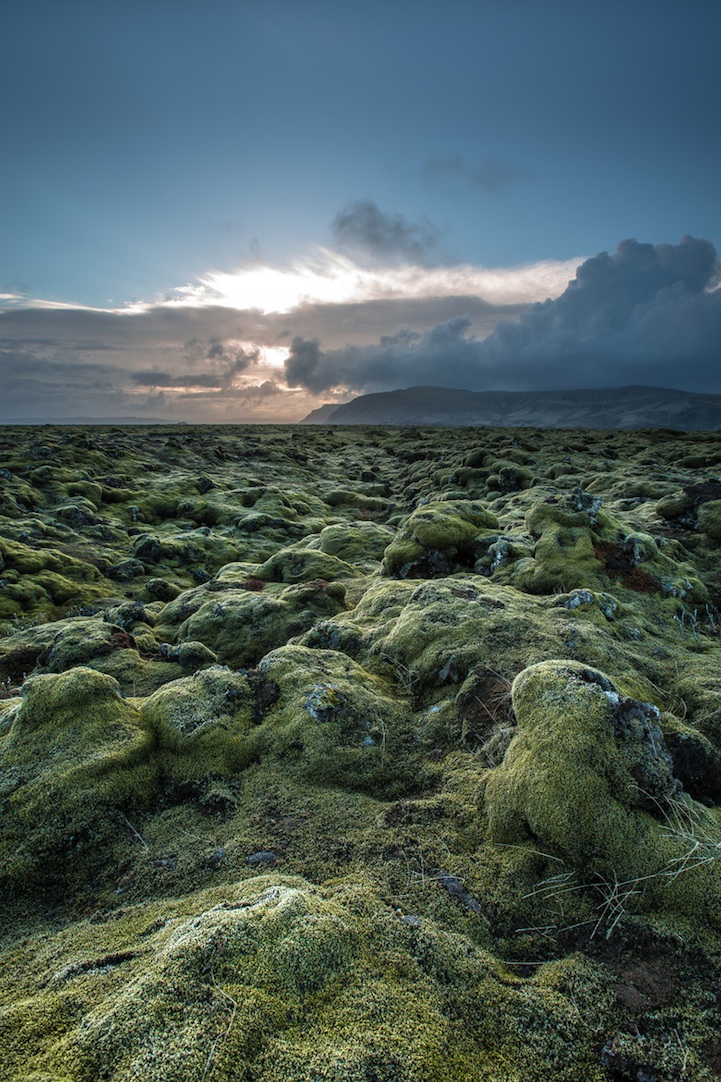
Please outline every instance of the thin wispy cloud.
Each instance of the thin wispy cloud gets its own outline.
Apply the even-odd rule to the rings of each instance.
[[[472,165],[462,154],[436,154],[429,157],[424,161],[421,171],[424,180],[436,187],[450,191],[463,187],[488,195],[495,195],[501,193],[518,184],[532,180],[534,176],[533,172],[523,167],[499,157],[486,157],[478,165]]]
[[[151,307],[199,307],[214,305],[263,313],[284,313],[313,304],[356,304],[376,300],[401,300],[461,296],[477,296],[492,304],[527,304],[558,293],[575,273],[580,259],[538,261],[533,264],[511,267],[492,268],[462,263],[448,266],[427,266],[409,261],[393,266],[365,266],[333,250],[319,248],[312,256],[294,261],[289,267],[251,266],[231,272],[211,272],[200,276],[196,282],[179,287],[154,303],[133,306],[132,311],[146,311]]]

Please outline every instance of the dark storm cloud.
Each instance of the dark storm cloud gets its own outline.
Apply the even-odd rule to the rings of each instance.
[[[6,423],[56,415],[58,402],[64,410],[70,409],[76,415],[106,412],[109,407],[121,408],[126,398],[120,384],[124,374],[105,366],[71,360],[44,357],[22,350],[0,350],[0,376],[2,391],[0,398],[0,420]]]
[[[331,386],[321,374],[326,368],[328,355],[322,353],[318,339],[306,340],[297,335],[292,341],[288,357],[285,363],[285,370],[287,381],[291,386],[304,386],[312,390],[321,390]],[[350,347],[343,351],[338,351],[339,355],[349,354],[353,357],[353,349]]]
[[[351,202],[336,214],[331,226],[334,239],[339,248],[356,254],[360,253],[385,262],[397,262],[404,261],[425,265],[438,262],[441,255],[439,231],[428,221],[410,222],[402,214],[385,214],[372,200]]]
[[[231,374],[243,371],[258,360],[258,350],[248,350],[236,344],[225,341],[218,337],[214,337],[206,341],[196,338],[191,339],[184,344],[184,358],[194,364],[206,361],[216,362]]]
[[[324,352],[317,339],[294,338],[285,364],[286,380],[290,386],[302,386],[315,393],[342,387],[354,390],[382,390],[417,384],[453,386],[466,386],[469,376],[476,366],[477,352],[480,342],[476,337],[465,337],[471,323],[467,318],[458,317],[421,335],[405,327],[392,335],[382,336],[377,345],[350,345],[342,349]]]
[[[251,402],[271,398],[284,393],[281,387],[273,380],[266,380],[258,385],[245,386],[242,390],[242,395],[246,402]]]
[[[632,383],[721,392],[721,291],[715,291],[716,253],[710,242],[685,238],[679,245],[651,245],[625,240],[613,254],[602,253],[579,266],[574,280],[557,299],[533,305],[489,303],[478,296],[387,297],[340,303],[304,302],[288,313],[266,313],[219,306],[161,305],[131,312],[17,306],[0,312],[0,420],[159,412],[172,418],[196,420],[254,418],[293,420],[314,406],[307,393],[341,397],[348,393],[424,384],[461,387],[518,389],[617,386]],[[292,393],[274,382],[280,373],[262,347],[291,347],[285,371]],[[442,280],[456,268],[430,271]]]
[[[422,176],[432,184],[446,186],[450,182],[459,182],[485,194],[497,194],[518,183],[532,178],[533,174],[528,170],[499,158],[486,157],[479,166],[473,166],[459,154],[438,154],[427,158],[422,167]]]
[[[287,383],[318,393],[335,388],[368,391],[424,384],[482,389],[529,389],[613,386],[643,384],[701,391],[721,391],[721,290],[713,289],[719,273],[715,249],[710,242],[686,237],[677,245],[649,245],[626,239],[611,256],[605,252],[584,262],[561,297],[531,306],[518,320],[501,322],[483,341],[469,333],[469,320],[457,317],[421,334],[408,330],[381,337],[377,344],[324,351],[319,341],[295,337],[286,366]]]

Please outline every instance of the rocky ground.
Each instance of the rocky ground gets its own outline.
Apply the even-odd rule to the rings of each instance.
[[[0,430],[0,890],[3,904],[0,1078],[38,1082],[317,1082],[534,1082],[711,1080],[721,1076],[721,435],[664,431],[330,428],[5,428]]]

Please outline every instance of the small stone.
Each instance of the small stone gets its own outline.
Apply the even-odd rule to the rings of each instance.
[[[133,558],[124,560],[112,565],[108,566],[105,572],[107,578],[122,582],[126,582],[143,575],[145,572],[144,565],[138,560]]]
[[[479,903],[459,878],[444,872],[440,870],[439,875],[440,881],[450,895],[461,903],[466,909],[480,914],[482,910]]]
[[[225,856],[225,851],[223,847],[217,847],[210,856],[204,858],[203,863],[206,867],[213,869],[217,868],[222,860]]]
[[[273,851],[259,851],[248,856],[247,861],[248,866],[255,867],[265,864],[275,864],[278,859],[277,854]]]

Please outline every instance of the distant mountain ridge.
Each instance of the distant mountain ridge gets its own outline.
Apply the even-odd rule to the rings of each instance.
[[[620,429],[671,428],[684,430],[713,431],[721,429],[721,395],[696,393],[664,388],[636,386],[560,391],[470,391],[458,389],[422,386],[363,395],[334,408],[330,405],[321,406],[302,420],[301,424],[422,426],[462,426]]]

